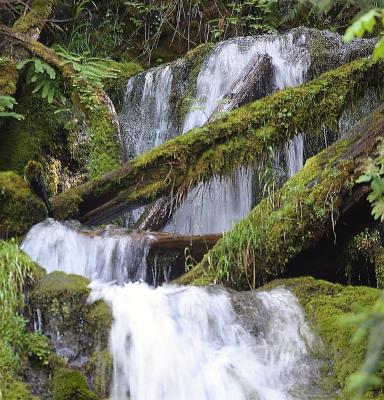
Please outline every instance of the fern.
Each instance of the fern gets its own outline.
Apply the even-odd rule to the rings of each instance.
[[[92,85],[96,87],[103,87],[103,81],[107,79],[116,79],[119,72],[105,65],[106,60],[102,60],[99,58],[92,57],[88,58],[85,56],[76,55],[69,52],[61,46],[55,46],[55,51],[63,60],[61,65],[71,64],[73,68],[79,75],[83,79],[87,81]]]
[[[21,61],[18,64],[16,69],[21,70],[27,67],[26,79],[28,84],[33,84],[34,86],[32,93],[41,93],[41,97],[51,104],[56,100],[58,104],[62,105],[66,104],[66,98],[60,89],[55,70],[48,64],[38,58],[32,58]]]
[[[19,120],[23,120],[24,116],[20,114],[13,111],[14,107],[17,103],[15,99],[12,96],[0,95],[0,118],[10,117]]]

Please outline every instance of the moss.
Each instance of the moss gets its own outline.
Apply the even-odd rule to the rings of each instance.
[[[56,372],[54,380],[53,393],[53,400],[96,400],[97,398],[95,394],[88,389],[87,384],[86,378],[79,371],[62,369]]]
[[[380,293],[376,288],[344,286],[314,279],[309,277],[301,278],[287,279],[274,281],[265,286],[262,290],[282,285],[290,289],[296,296],[302,305],[312,328],[321,338],[326,348],[326,355],[332,362],[330,371],[324,371],[324,384],[338,386],[344,389],[348,377],[360,367],[365,357],[368,342],[364,340],[356,344],[351,341],[356,328],[342,323],[342,318],[357,310],[359,306],[366,306],[374,304],[378,298]],[[383,399],[384,395],[376,393],[369,393],[367,398]],[[349,399],[350,395],[343,390],[340,398]]]
[[[88,287],[89,282],[86,278],[76,275],[68,275],[62,272],[53,272],[42,277],[37,284],[29,294],[29,301],[32,309],[40,308],[44,319],[47,318],[46,325],[49,326],[49,317],[55,317],[57,329],[61,332],[65,332],[77,338],[84,352],[88,352],[101,344],[105,347],[108,340],[109,331],[112,319],[110,310],[106,304],[102,302],[97,302],[93,304],[88,304],[87,301],[90,291]]]
[[[17,20],[13,28],[16,32],[24,34],[28,34],[35,29],[39,29],[44,26],[46,20],[49,16],[52,10],[53,5],[55,4],[55,0],[32,0],[28,12]]]
[[[111,123],[109,114],[106,109],[102,108],[91,112],[89,119],[89,131],[91,144],[89,164],[88,163],[89,174],[90,178],[96,178],[102,174],[118,167],[120,163],[119,161],[120,157],[121,149],[119,145],[115,127]]]
[[[13,172],[4,172],[0,174],[0,237],[10,237],[24,234],[29,230],[31,226],[39,222],[47,217],[47,211],[42,201],[33,194],[24,180]]]
[[[377,287],[382,290],[384,289],[384,247],[381,246],[378,252],[375,257],[375,271],[376,277]]]
[[[0,388],[0,398],[3,400],[39,400],[38,397],[32,395],[28,386],[24,383],[20,381],[16,380],[12,380],[7,383],[5,387]]]
[[[16,85],[18,74],[16,67],[16,63],[10,59],[4,59],[5,62],[0,63],[0,95],[13,95],[16,91]]]
[[[82,210],[104,204],[105,199],[112,199],[124,189],[140,186],[138,190],[143,193],[144,187],[153,188],[155,192],[148,190],[146,194],[147,202],[172,190],[186,191],[199,182],[207,180],[215,174],[223,175],[235,170],[240,165],[246,165],[253,162],[257,163],[264,154],[268,153],[269,148],[283,144],[298,132],[309,132],[313,135],[323,134],[323,126],[336,127],[339,116],[348,104],[368,87],[378,85],[377,80],[383,79],[382,64],[368,59],[361,59],[327,73],[303,86],[283,90],[256,102],[244,106],[229,113],[221,119],[201,128],[194,129],[142,155],[129,164],[107,175],[103,176],[73,190],[80,202],[77,208]],[[66,210],[65,197],[58,196],[52,200],[53,209]],[[80,217],[67,212],[66,217]],[[132,192],[131,199],[138,198]]]
[[[80,182],[85,173],[89,156],[89,142],[82,137],[81,124],[77,116],[70,116],[66,113],[55,114],[56,107],[50,105],[38,95],[32,95],[30,87],[26,86],[21,90],[19,103],[16,110],[25,116],[25,120],[19,121],[10,118],[0,130],[0,170],[12,170],[22,174],[27,163],[31,160],[40,162],[46,171],[50,170],[51,160],[56,159],[60,160],[61,167],[59,179],[62,184],[64,180],[70,182]],[[67,176],[63,176],[65,171]],[[51,186],[49,181],[47,186]]]
[[[100,351],[95,351],[91,356],[85,368],[86,374],[91,377],[92,385],[99,398],[107,398],[109,393],[110,386],[112,378],[112,357],[107,349]]]

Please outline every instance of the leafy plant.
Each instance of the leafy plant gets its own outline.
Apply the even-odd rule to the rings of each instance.
[[[41,97],[51,104],[56,100],[57,104],[64,105],[66,102],[66,98],[60,89],[57,78],[56,71],[52,67],[42,60],[38,58],[33,58],[29,59],[26,59],[18,63],[17,69],[21,70],[27,67],[26,79],[28,84],[34,85],[33,94],[41,92]]]
[[[81,78],[87,81],[96,87],[103,87],[103,80],[109,79],[113,79],[117,77],[117,71],[107,66],[106,62],[107,60],[94,57],[87,57],[87,55],[79,55],[73,54],[69,52],[61,46],[55,46],[55,51],[63,60],[61,65],[71,64],[73,68],[78,74]]]
[[[12,96],[0,95],[0,118],[3,117],[10,117],[14,118],[18,120],[23,120],[24,116],[20,114],[13,111],[14,107],[17,103],[15,99]]]

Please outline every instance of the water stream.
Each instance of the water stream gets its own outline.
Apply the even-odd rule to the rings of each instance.
[[[154,289],[145,284],[129,283],[123,287],[93,282],[92,287],[91,301],[103,299],[111,306],[114,318],[110,338],[110,347],[113,358],[114,371],[110,399],[115,400],[125,400],[129,395],[132,400],[273,400],[306,399],[304,387],[310,385],[312,378],[319,372],[309,353],[316,340],[306,324],[302,310],[294,296],[288,291],[281,288],[257,294],[256,303],[259,331],[254,337],[241,326],[232,305],[230,295],[223,290],[188,287],[167,286]]]

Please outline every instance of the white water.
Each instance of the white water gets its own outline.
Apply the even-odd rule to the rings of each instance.
[[[173,72],[171,66],[166,66],[153,69],[147,72],[129,80],[126,88],[125,101],[120,119],[121,125],[125,133],[124,136],[126,148],[126,155],[128,159],[133,158],[175,136],[176,136],[175,127],[173,122],[170,98],[172,90]]]
[[[137,235],[133,233],[130,235],[123,231],[111,226],[101,231],[87,230],[77,222],[71,221],[62,223],[51,219],[47,220],[34,226],[29,232],[21,247],[33,260],[45,268],[47,272],[62,271],[68,274],[76,274],[84,276],[90,279],[97,279],[107,282],[114,281],[120,284],[124,282],[141,280],[145,281],[146,277],[147,265],[146,261],[149,250],[150,237]]]
[[[113,379],[110,396],[111,400],[217,400],[273,400],[306,399],[305,390],[300,385],[308,385],[312,375],[317,369],[310,360],[309,352],[315,341],[305,321],[302,310],[294,296],[283,288],[258,293],[256,306],[259,314],[259,334],[254,338],[239,324],[228,294],[223,291],[191,287],[166,286],[154,289],[142,283],[130,283],[123,287],[92,282],[90,300],[104,299],[111,307],[114,319],[110,335],[110,348],[113,359]],[[299,396],[292,394],[297,390]]]

